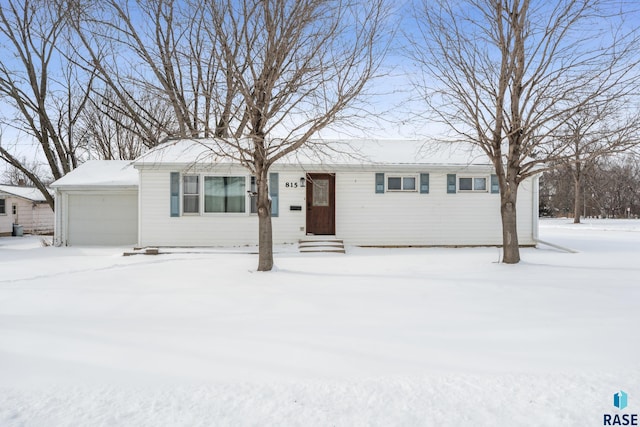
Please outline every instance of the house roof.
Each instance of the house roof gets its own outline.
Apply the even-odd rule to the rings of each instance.
[[[0,193],[5,193],[14,196],[29,200],[35,202],[45,202],[46,198],[45,197],[40,190],[34,187],[15,186],[9,185],[0,185]]]
[[[132,187],[138,185],[138,172],[132,166],[131,161],[115,160],[91,160],[84,163],[77,168],[53,183],[51,187],[57,188],[80,187],[86,186],[97,187]]]
[[[323,141],[315,140],[307,147],[294,152],[278,161],[277,164],[292,165],[345,165],[440,165],[445,166],[452,165],[461,166],[476,165],[489,166],[490,162],[486,155],[475,150],[469,144],[430,144],[415,140],[341,140]],[[178,139],[165,142],[133,161],[109,160],[89,160],[52,184],[52,188],[62,188],[101,187],[108,188],[137,187],[139,182],[138,171],[133,167],[158,165],[208,163],[234,163],[232,159],[224,154],[225,145],[218,140],[212,139]]]
[[[326,165],[370,165],[409,164],[422,165],[426,164],[441,165],[491,165],[490,161],[484,153],[469,144],[438,143],[438,144],[415,140],[312,140],[309,145],[286,156],[278,161],[277,164]],[[171,140],[159,145],[134,161],[135,166],[167,164],[230,163],[234,160],[224,152],[229,150],[229,146],[217,139],[180,139]],[[239,143],[247,147],[247,139]]]

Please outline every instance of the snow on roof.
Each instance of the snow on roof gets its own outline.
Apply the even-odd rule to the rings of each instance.
[[[45,197],[40,190],[34,187],[15,186],[9,185],[0,185],[0,193],[6,193],[15,196],[30,200],[36,202],[42,202],[46,201]]]
[[[106,187],[131,186],[138,186],[138,172],[133,167],[131,161],[115,160],[91,160],[84,163],[63,177],[54,182],[51,186],[56,188],[61,187],[86,186],[102,186]]]
[[[432,143],[416,140],[313,140],[306,146],[279,160],[280,164],[331,165],[419,164],[464,165],[487,165],[491,163],[486,155],[470,144]],[[134,165],[179,164],[212,163],[232,163],[230,154],[235,154],[228,145],[218,139],[180,139],[171,140],[159,145],[134,161]],[[247,147],[247,140],[240,142]]]

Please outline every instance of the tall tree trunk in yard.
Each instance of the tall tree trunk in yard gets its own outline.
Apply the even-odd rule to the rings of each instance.
[[[268,181],[270,167],[279,160],[303,148],[319,152],[325,151],[326,142],[315,138],[323,129],[340,122],[347,123],[369,105],[368,82],[382,73],[378,70],[389,47],[387,35],[387,0],[374,0],[347,2],[339,0],[301,0],[255,1],[217,0],[203,3],[204,22],[211,22],[206,26],[215,60],[213,70],[219,80],[212,80],[212,103],[221,102],[214,109],[218,124],[216,133],[222,140],[221,156],[230,158],[246,167],[256,177],[257,193],[259,261],[257,271],[270,271],[273,266],[271,206]],[[200,2],[188,0],[184,3],[200,6]]]
[[[503,262],[509,264],[514,264],[520,261],[519,245],[517,229],[517,216],[516,212],[517,190],[517,185],[511,182],[504,193],[501,193],[501,212],[503,239]]]
[[[259,254],[258,271],[270,271],[273,266],[273,244],[272,231],[271,208],[271,202],[269,196],[269,190],[267,178],[268,176],[268,168],[263,166],[259,169],[256,177],[257,191],[257,206],[259,222]]]
[[[551,1],[549,7],[542,7],[542,2],[527,0],[421,0],[416,11],[417,36],[412,42],[411,57],[424,70],[413,85],[427,105],[433,120],[445,125],[451,132],[451,141],[471,143],[490,158],[499,178],[503,228],[504,263],[519,262],[516,216],[517,187],[553,162],[570,158],[572,139],[558,136],[564,125],[583,110],[600,119],[603,107],[615,111],[614,116],[624,117],[638,90],[637,44],[640,39],[640,28],[628,26],[630,10],[622,9],[616,14],[609,0],[567,1]],[[589,145],[596,141],[595,147],[621,146],[636,138],[634,132],[619,132],[620,126],[613,126],[614,132],[597,133],[608,128],[606,124],[591,131],[596,137],[584,141]]]
[[[502,228],[503,258],[503,262],[509,264],[515,264],[520,261],[519,244],[517,229],[517,212],[516,207],[517,199],[519,167],[511,161],[504,165],[499,161],[502,157],[500,149],[499,140],[495,135],[496,157],[493,162],[498,179],[500,194],[500,209]]]
[[[582,177],[581,164],[578,162],[576,162],[573,177],[574,175],[574,223],[579,224],[580,222],[582,206]]]

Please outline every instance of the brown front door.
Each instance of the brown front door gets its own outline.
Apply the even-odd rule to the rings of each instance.
[[[306,198],[307,202],[306,225],[306,230],[307,234],[325,235],[335,235],[335,175],[331,174],[307,174],[306,180]]]

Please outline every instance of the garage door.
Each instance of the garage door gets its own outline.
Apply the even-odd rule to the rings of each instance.
[[[67,244],[76,246],[83,245],[131,245],[137,243],[138,225],[138,201],[137,192],[122,194],[69,194],[68,201],[68,237]]]

